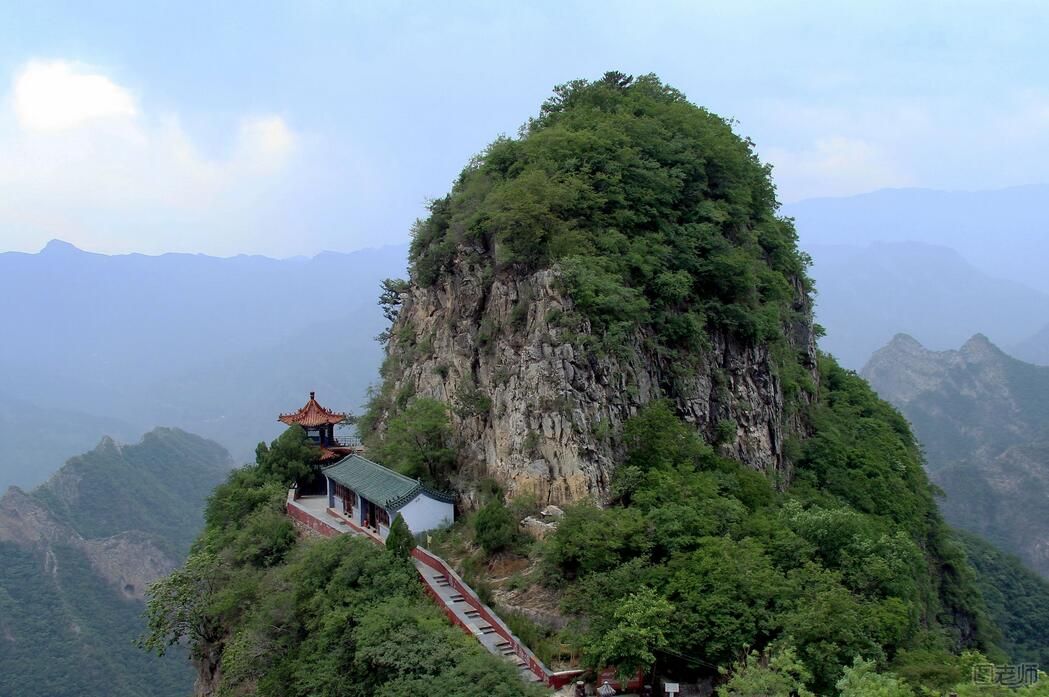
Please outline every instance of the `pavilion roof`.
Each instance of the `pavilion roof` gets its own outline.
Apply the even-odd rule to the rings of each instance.
[[[398,510],[415,498],[420,493],[424,493],[434,499],[449,503],[453,500],[451,496],[430,490],[417,480],[408,477],[358,455],[353,454],[328,467],[324,468],[323,473],[332,480],[343,485],[376,504],[390,511]]]
[[[315,428],[322,425],[337,424],[343,422],[348,416],[344,413],[338,413],[323,407],[315,400],[315,392],[311,392],[308,402],[296,412],[287,414],[279,414],[278,421],[290,425],[299,425],[305,428]]]

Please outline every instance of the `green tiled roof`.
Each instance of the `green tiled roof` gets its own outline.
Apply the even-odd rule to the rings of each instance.
[[[433,491],[425,487],[417,480],[408,477],[358,455],[350,455],[337,463],[323,469],[323,473],[332,480],[354,491],[359,495],[388,510],[396,510],[404,506],[422,492],[435,499],[450,503],[453,499],[448,495]]]

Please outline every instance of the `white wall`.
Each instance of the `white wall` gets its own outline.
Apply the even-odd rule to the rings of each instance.
[[[410,502],[398,511],[413,534],[430,531],[452,523],[454,516],[454,504],[438,501],[420,493]]]

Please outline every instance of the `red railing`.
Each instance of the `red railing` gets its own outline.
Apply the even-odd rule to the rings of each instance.
[[[554,675],[562,675],[552,673],[512,632],[509,628],[476,594],[443,559],[420,547],[415,547],[412,552],[413,557],[430,568],[445,576],[456,592],[464,597],[484,621],[488,623],[503,640],[509,643],[514,652],[526,665],[529,671],[545,684],[552,684],[551,680]],[[457,620],[453,621],[467,632],[474,634],[471,630]],[[446,608],[446,614],[455,615],[451,608]],[[573,676],[567,676],[561,686],[565,685]]]

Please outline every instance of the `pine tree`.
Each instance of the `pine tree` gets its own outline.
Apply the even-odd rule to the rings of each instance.
[[[398,514],[392,522],[389,533],[386,539],[386,546],[396,557],[408,559],[411,555],[411,551],[415,548],[416,544],[411,532],[401,516]]]

